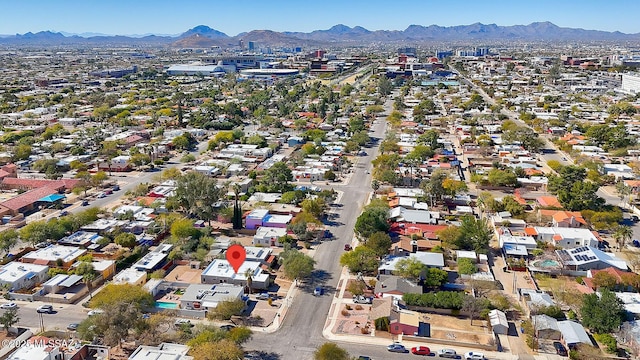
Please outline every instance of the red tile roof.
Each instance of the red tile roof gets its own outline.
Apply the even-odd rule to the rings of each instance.
[[[38,200],[46,196],[59,193],[58,191],[50,187],[42,187],[44,188],[33,189],[26,192],[6,201],[0,202],[0,205],[15,211],[18,211],[26,206],[34,203]]]
[[[57,180],[39,179],[11,178],[5,178],[1,181],[3,185],[7,185],[7,187],[21,187],[34,189],[35,188],[49,187],[57,190],[64,189],[71,189],[81,181],[77,179],[61,179]]]

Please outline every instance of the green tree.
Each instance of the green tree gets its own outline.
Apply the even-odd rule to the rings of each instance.
[[[320,346],[314,353],[314,360],[350,360],[349,354],[346,350],[331,342],[327,342]]]
[[[6,254],[17,244],[19,237],[19,233],[14,229],[7,229],[0,232],[0,250],[2,254]]]
[[[34,245],[45,241],[50,239],[51,233],[51,226],[43,221],[36,221],[27,224],[19,230],[20,238],[29,243]]]
[[[559,190],[558,192],[558,199],[565,209],[571,211],[594,210],[600,210],[605,203],[605,200],[596,194],[598,190],[599,186],[591,182],[579,182],[573,183],[571,187]]]
[[[396,262],[395,271],[394,271],[397,275],[408,279],[417,280],[422,277],[422,278],[426,278],[427,266],[418,259],[414,257],[407,257],[403,258]]]
[[[263,190],[267,192],[278,192],[282,193],[291,190],[292,186],[289,182],[293,180],[292,170],[283,162],[277,162],[270,167],[269,169],[265,170],[260,180],[261,191]]]
[[[311,276],[314,269],[315,264],[315,260],[309,256],[300,252],[293,250],[289,250],[291,253],[286,256],[282,264],[284,268],[284,273],[287,278],[292,279],[305,279]]]
[[[232,340],[224,339],[216,342],[208,342],[200,344],[194,347],[189,351],[189,355],[193,356],[193,360],[236,360],[244,358],[244,351],[236,344]]]
[[[448,280],[448,272],[437,268],[428,268],[426,272],[426,276],[424,282],[425,286],[435,288],[440,287],[445,284]]]
[[[458,268],[458,273],[462,275],[471,275],[476,273],[477,272],[477,268],[473,261],[471,259],[467,258],[459,258],[457,262]]]
[[[496,186],[515,186],[517,183],[517,177],[513,170],[509,169],[505,170],[495,169],[491,169],[488,174],[488,180],[491,185]]]
[[[618,329],[624,320],[625,316],[624,306],[621,300],[617,298],[614,293],[607,289],[601,289],[600,296],[597,294],[588,294],[583,297],[583,303],[580,310],[583,325],[593,332],[600,333],[609,333]]]
[[[12,308],[4,311],[0,317],[0,324],[2,324],[4,328],[7,333],[9,332],[9,328],[16,324],[20,321],[20,318],[18,314],[18,310],[16,308]]]
[[[618,244],[619,249],[621,250],[625,248],[625,244],[633,238],[633,230],[631,227],[623,225],[619,225],[621,226],[616,227],[615,232],[614,230],[613,236],[616,241]]]
[[[136,236],[134,234],[128,233],[120,233],[115,237],[114,242],[119,245],[123,247],[126,247],[131,249],[135,247],[137,242]]]
[[[368,274],[373,274],[377,270],[379,263],[377,254],[370,248],[363,246],[357,246],[354,250],[343,253],[340,258],[340,262],[341,266],[346,266],[350,272],[355,274],[359,273]]]
[[[390,250],[392,243],[390,236],[385,232],[375,232],[366,240],[365,246],[369,248],[375,252],[377,256],[381,257],[381,258],[388,254]]]
[[[301,190],[293,190],[295,191],[290,191],[283,193],[280,199],[280,202],[286,204],[292,204],[296,205],[306,198],[306,194]]]
[[[388,208],[383,207],[370,207],[366,208],[361,215],[357,218],[354,230],[357,235],[361,238],[367,239],[376,232],[388,232],[390,226],[388,222]]]
[[[486,218],[478,219],[470,215],[466,215],[461,218],[460,229],[460,234],[456,245],[460,248],[467,250],[472,250],[483,253],[487,251],[489,247],[489,243],[492,237],[492,232],[488,225]]]
[[[443,185],[444,181],[448,179],[448,174],[441,170],[437,170],[433,172],[430,178],[421,182],[420,187],[425,193],[431,201],[432,206],[438,202],[442,201],[447,192]]]
[[[128,284],[108,284],[90,301],[89,306],[92,308],[97,308],[104,309],[108,306],[121,302],[132,304],[143,310],[153,308],[155,304],[154,297],[140,286]]]
[[[246,307],[245,302],[239,299],[231,299],[219,302],[215,309],[208,313],[208,317],[215,319],[224,320],[228,320],[235,316],[240,316]]]
[[[175,198],[190,218],[198,218],[209,222],[214,218],[215,212],[214,206],[220,199],[224,191],[222,187],[219,187],[216,180],[198,172],[192,171],[183,175],[177,179],[175,194]]]

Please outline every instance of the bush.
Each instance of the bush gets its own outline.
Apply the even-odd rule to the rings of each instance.
[[[609,334],[595,334],[594,337],[597,341],[605,346],[608,353],[616,353],[617,351],[617,341],[614,337]]]
[[[464,292],[441,291],[422,294],[416,294],[408,293],[403,295],[404,302],[409,306],[415,306],[458,310],[462,308],[465,296]]]
[[[390,322],[388,317],[381,317],[374,320],[375,329],[381,331],[388,331]]]
[[[348,310],[344,309],[341,311],[341,314],[344,316],[349,316],[349,314],[350,314]]]
[[[356,305],[355,308],[355,310],[363,310],[363,307],[360,305]]]
[[[348,304],[346,304],[345,307],[346,310],[352,310],[352,307]]]

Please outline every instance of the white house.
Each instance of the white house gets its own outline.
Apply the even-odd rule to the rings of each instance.
[[[138,270],[132,267],[123,270],[116,275],[113,279],[113,284],[125,284],[138,285],[142,285],[146,282],[147,278],[147,272]]]
[[[262,226],[257,229],[255,234],[253,238],[253,245],[260,246],[282,246],[278,239],[286,235],[288,230],[285,228],[278,228],[266,227]]]
[[[0,268],[0,284],[8,286],[11,291],[14,291],[25,288],[30,288],[44,281],[48,278],[48,273],[49,267],[45,265],[41,265],[17,262],[10,262]]]
[[[214,285],[206,284],[193,284],[189,285],[180,299],[180,308],[190,310],[202,310],[207,311],[215,309],[220,302],[241,299],[244,294],[244,287],[242,286],[230,284],[218,284]]]
[[[262,263],[255,261],[244,261],[236,273],[227,260],[219,259],[214,259],[209,265],[201,274],[201,283],[206,284],[213,284],[226,283],[244,286],[247,284],[247,275],[250,274],[252,281],[252,287],[258,289],[267,289],[270,283],[269,274],[264,272],[262,267]]]
[[[128,360],[159,360],[163,359],[180,360],[193,360],[193,357],[188,355],[189,347],[181,344],[167,343],[162,343],[157,346],[151,346],[141,345],[129,356]]]

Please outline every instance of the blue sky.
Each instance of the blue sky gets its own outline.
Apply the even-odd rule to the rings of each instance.
[[[324,0],[316,1],[300,0],[296,1],[286,0],[184,0],[178,1],[156,0],[0,0],[0,34],[11,34],[49,30],[77,33],[92,32],[110,34],[179,34],[197,25],[203,24],[232,36],[242,32],[259,29],[308,32],[313,30],[326,29],[340,23],[353,27],[359,25],[371,30],[403,30],[411,24],[448,26],[478,23],[505,25],[527,24],[537,21],[550,21],[560,26],[631,33],[640,33],[640,22],[636,19],[640,11],[640,1],[636,0],[511,0],[419,0],[409,1],[377,0]]]

